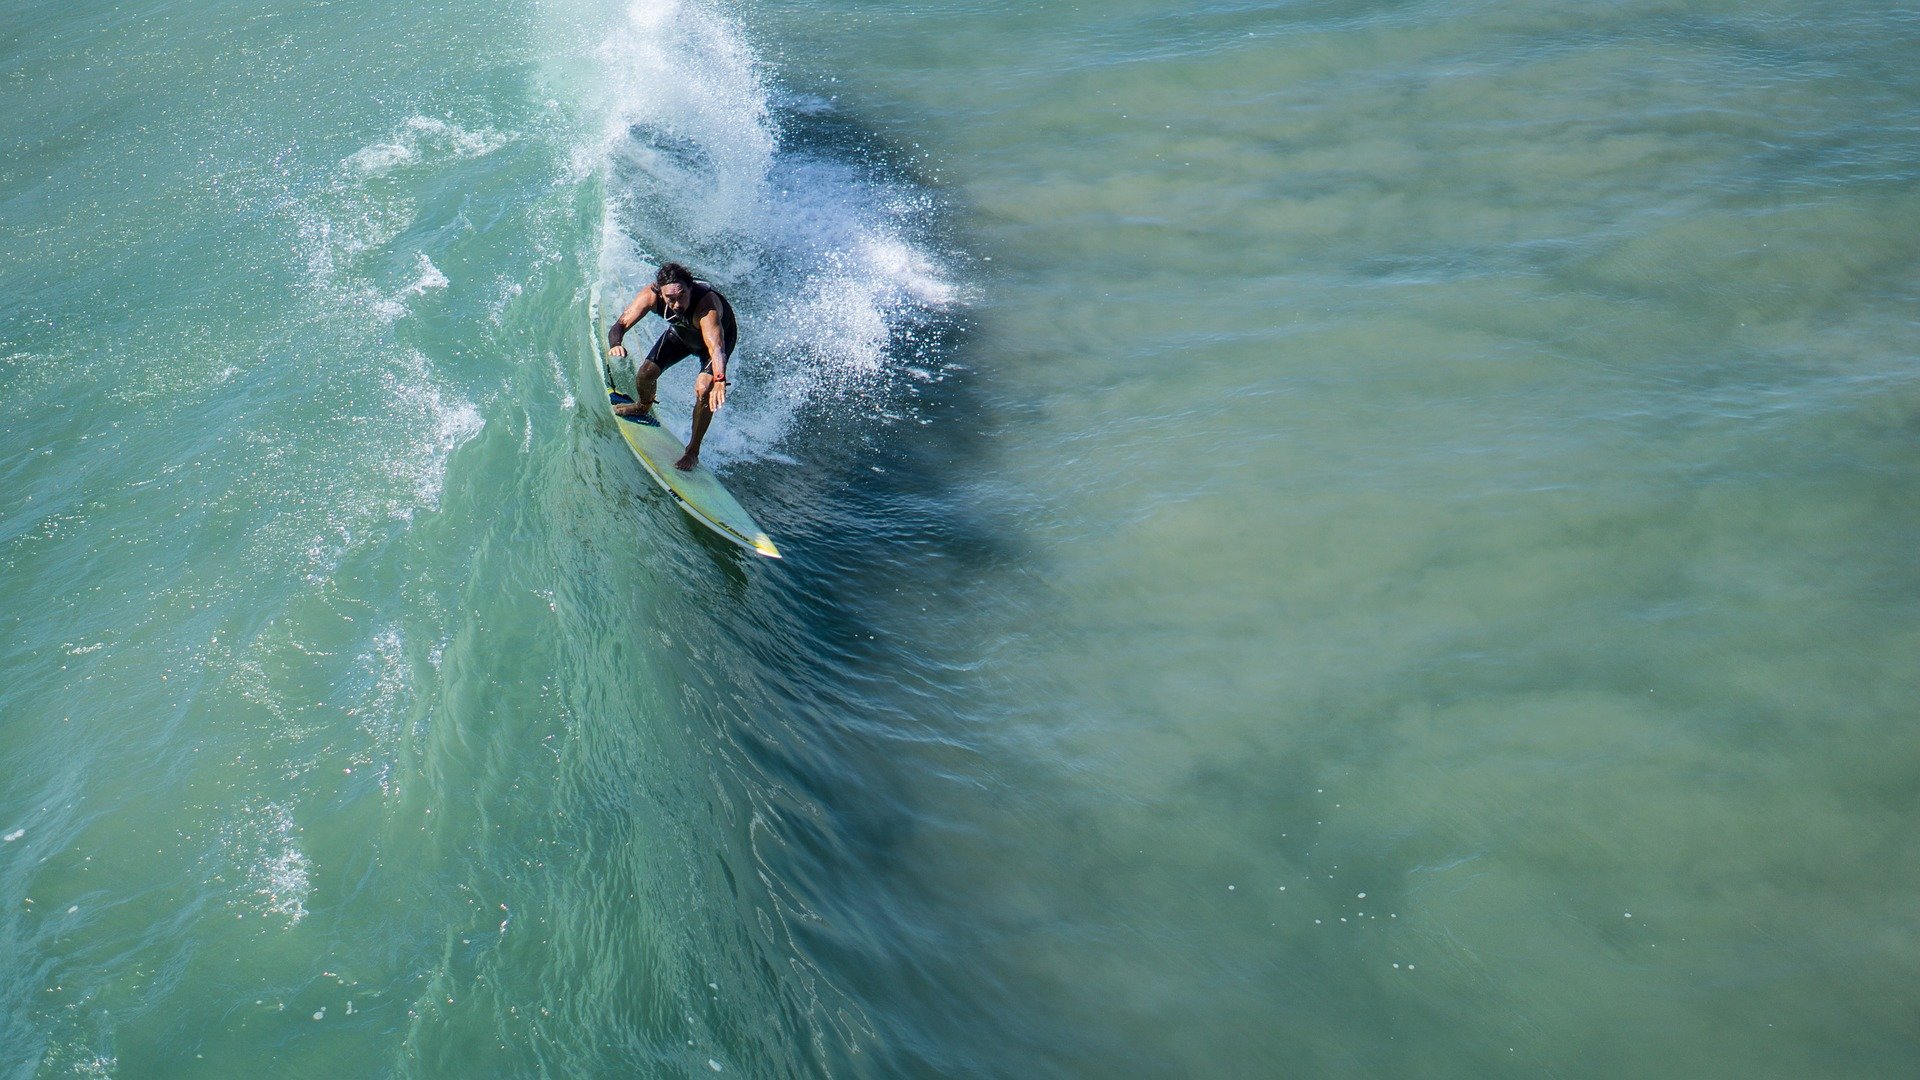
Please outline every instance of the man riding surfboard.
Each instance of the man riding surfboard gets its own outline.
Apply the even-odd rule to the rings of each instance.
[[[731,304],[715,288],[696,280],[685,266],[668,262],[658,270],[654,283],[641,289],[629,306],[608,330],[609,356],[618,359],[628,355],[622,341],[625,333],[650,312],[663,318],[667,325],[636,369],[635,403],[614,406],[615,414],[650,424],[658,424],[651,411],[656,399],[657,380],[660,373],[691,354],[703,361],[695,382],[691,434],[684,454],[673,467],[686,472],[697,464],[700,445],[713,416],[725,402],[727,362],[737,342],[737,325]]]

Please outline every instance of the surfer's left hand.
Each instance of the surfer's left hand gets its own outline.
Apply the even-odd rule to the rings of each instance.
[[[710,384],[708,406],[711,412],[717,412],[721,409],[725,399],[726,391],[726,381],[719,379],[714,379]]]

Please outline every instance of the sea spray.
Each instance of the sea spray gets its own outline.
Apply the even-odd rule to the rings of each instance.
[[[726,411],[707,438],[710,464],[793,452],[782,444],[815,403],[825,403],[850,425],[890,423],[911,409],[898,399],[941,369],[902,345],[963,298],[947,254],[935,242],[940,204],[908,175],[848,139],[792,145],[791,129],[802,122],[820,128],[831,103],[786,94],[772,84],[740,25],[704,3],[673,0],[660,4],[635,2],[596,54],[609,86],[605,119],[593,137],[606,195],[600,263],[603,323],[614,317],[662,261],[684,262],[725,291],[740,315],[741,343],[730,370],[734,383]],[[669,375],[662,383],[663,416],[684,435],[690,405],[690,379]]]

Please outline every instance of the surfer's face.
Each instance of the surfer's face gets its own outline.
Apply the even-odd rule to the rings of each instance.
[[[673,283],[663,287],[660,294],[666,310],[669,315],[676,315],[686,312],[691,295],[691,290],[683,284]]]

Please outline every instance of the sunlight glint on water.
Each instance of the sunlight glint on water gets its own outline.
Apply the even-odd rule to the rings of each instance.
[[[0,18],[17,124],[0,134],[0,762],[0,1071],[17,1076],[1170,1076],[1901,1075],[1912,1071],[1915,735],[1915,334],[1920,20],[1902,10],[1829,4],[1063,4],[886,8],[835,0],[596,2],[384,11],[198,0],[85,11],[32,3]],[[665,258],[690,263],[738,303],[743,341],[710,458],[789,556],[765,565],[713,544],[655,491],[602,413],[592,303],[619,306]],[[685,426],[690,373],[664,380],[667,422]]]

